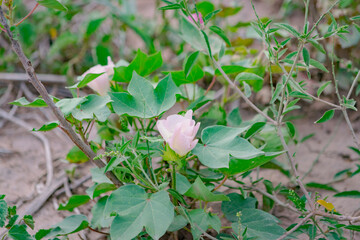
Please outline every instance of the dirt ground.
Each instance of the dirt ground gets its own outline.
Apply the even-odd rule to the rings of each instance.
[[[27,205],[44,187],[46,176],[46,167],[43,144],[27,130],[7,121],[0,130],[0,194],[5,194],[7,201],[11,204],[25,203],[20,206],[20,210],[26,209]],[[303,182],[313,182],[326,183],[332,181],[335,173],[343,169],[350,168],[354,169],[359,161],[359,156],[347,148],[353,145],[351,135],[343,118],[339,124],[336,117],[332,120],[323,124],[315,125],[314,121],[322,115],[318,108],[307,108],[303,113],[306,117],[295,121],[300,136],[303,137],[311,133],[315,133],[314,137],[292,150],[298,152],[296,158],[301,176],[309,169],[323,147],[333,138],[324,154],[320,157],[319,162],[314,169]],[[71,142],[59,131],[57,135],[52,132],[45,134],[51,146],[51,152],[57,177],[67,170],[71,170],[73,166],[66,163],[65,158],[67,152],[72,146]],[[36,229],[47,228],[63,219],[69,213],[56,211],[58,203],[67,199],[63,195],[56,198],[52,197],[34,216]],[[315,190],[323,197],[330,196],[327,200],[333,203],[338,212],[349,215],[353,214],[360,209],[359,199],[337,198],[331,198],[332,192]],[[38,127],[42,125],[38,118],[43,118],[43,113],[36,109],[20,109],[15,113],[16,117],[25,121],[33,127]],[[341,182],[334,183],[333,187],[339,191],[356,190],[360,191],[360,174],[354,177]],[[138,1],[139,13],[146,17],[153,17],[155,12],[154,1],[143,0]],[[261,170],[260,175],[266,179],[273,181],[274,185],[281,182],[288,182],[287,178],[278,171],[268,170]],[[284,226],[290,225],[296,218],[292,218],[288,211],[278,207],[274,213],[282,222]],[[259,8],[259,14],[264,16],[273,14],[277,12],[269,1],[256,1],[255,4],[264,4]],[[242,20],[250,20],[254,18],[250,5],[244,0],[244,8],[240,16]],[[91,166],[90,164],[82,164],[75,172],[75,177],[83,177]],[[360,121],[354,114],[354,129],[360,135]],[[100,234],[88,234],[87,239],[100,239]],[[80,187],[73,193],[80,194],[85,194],[85,187]],[[80,208],[81,212],[88,214],[88,208]],[[244,115],[250,115],[245,110],[241,110]],[[9,111],[9,107],[1,106],[4,110]],[[90,186],[90,180],[83,185]],[[277,159],[286,163],[286,159]],[[72,239],[81,239],[77,235]],[[141,45],[133,44],[137,47],[141,47]],[[338,129],[334,135],[338,124]]]

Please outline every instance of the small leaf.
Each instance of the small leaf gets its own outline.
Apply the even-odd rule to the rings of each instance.
[[[8,207],[6,201],[2,199],[0,199],[0,226],[1,228],[4,227],[6,221],[6,217],[8,213]]]
[[[96,19],[90,21],[87,27],[87,29],[85,33],[85,37],[89,37],[96,32],[101,25],[102,23],[106,18],[106,17],[102,18]]]
[[[316,123],[322,123],[332,119],[334,115],[335,110],[333,109],[326,111],[320,119],[315,122]]]
[[[67,205],[60,204],[58,210],[66,210],[71,212],[77,207],[85,204],[89,202],[90,201],[90,197],[87,195],[75,195],[71,196],[66,204]]]
[[[352,190],[354,191],[346,191],[335,194],[334,197],[341,197],[356,198],[360,198],[360,192],[358,191]]]
[[[204,22],[205,24],[209,22],[213,16],[214,16],[221,11],[222,11],[222,9],[218,9],[218,10],[213,11],[207,14],[204,18]]]
[[[294,36],[298,38],[300,37],[300,33],[293,27],[288,24],[284,23],[277,23],[279,24],[275,24],[279,27],[285,30],[290,33]]]
[[[37,1],[39,4],[48,8],[50,8],[62,11],[68,11],[68,9],[62,4],[58,1],[56,0],[37,0]]]
[[[360,232],[360,225],[347,225],[349,226],[345,226],[344,228],[349,230],[354,231]]]
[[[32,216],[30,215],[25,215],[23,218],[24,223],[28,226],[33,230],[34,230],[34,227],[35,221],[34,221]]]
[[[325,67],[324,65],[317,61],[313,59],[310,59],[309,64],[314,67],[319,69],[327,73],[329,72]]]
[[[185,74],[186,79],[189,75],[189,74],[197,59],[199,54],[199,51],[195,51],[197,52],[192,53],[188,58],[185,64],[184,72]]]
[[[252,86],[255,92],[257,92],[262,89],[263,83],[263,78],[256,74],[248,72],[243,72],[241,73],[240,73],[236,76],[235,81],[243,82],[243,81],[247,83]]]
[[[212,52],[209,40],[207,35],[202,29],[201,32],[204,38],[208,49],[208,53],[211,59],[212,59]]]
[[[336,212],[334,205],[332,203],[324,201],[324,200],[321,199],[317,201],[317,203],[324,207],[329,211],[331,212],[332,211]]]
[[[326,184],[323,184],[314,182],[310,182],[306,184],[307,187],[314,188],[322,189],[330,191],[339,192],[336,189]]]
[[[267,122],[258,122],[254,123],[246,133],[244,137],[245,138],[247,139],[253,136],[257,133],[259,132],[265,127],[266,123]]]
[[[291,137],[293,138],[294,137],[296,133],[296,129],[294,125],[290,122],[286,122],[286,125]]]
[[[210,28],[209,29],[215,33],[220,37],[230,46],[231,46],[231,42],[230,41],[223,30],[217,26],[210,26]]]
[[[320,97],[321,93],[324,91],[327,86],[331,84],[331,81],[326,81],[328,82],[323,83],[319,88],[317,91],[317,96]]]
[[[29,102],[25,97],[22,97],[14,101],[9,103],[9,104],[18,106],[27,107],[47,107],[47,105],[45,101],[41,98],[40,97],[35,99],[34,100],[33,102]]]
[[[158,8],[158,10],[170,10],[181,9],[181,5],[179,4],[172,4]]]
[[[310,60],[310,55],[307,49],[304,47],[302,51],[303,59],[306,65],[309,66]]]
[[[321,53],[326,54],[326,51],[321,44],[319,44],[316,40],[312,39],[308,39],[307,41],[311,43],[314,47],[320,51]]]
[[[252,92],[250,87],[245,81],[243,82],[244,88],[244,93],[247,98],[249,98],[251,96]]]
[[[83,152],[76,146],[74,146],[69,152],[66,157],[66,161],[67,160],[71,163],[83,163],[88,161],[89,159],[87,155]]]
[[[353,17],[349,19],[353,20],[360,20],[360,15],[356,16]]]
[[[45,124],[38,129],[33,128],[32,131],[49,131],[53,129],[54,129],[59,126],[59,121],[53,121],[55,122],[50,122]]]

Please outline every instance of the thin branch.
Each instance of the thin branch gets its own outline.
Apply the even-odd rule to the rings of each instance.
[[[248,99],[245,95],[235,84],[227,75],[223,70],[219,63],[214,59],[212,59],[214,63],[214,64],[226,80],[229,84],[243,99],[247,104],[257,112],[264,117],[271,123],[275,125],[277,125],[277,122],[271,118],[266,114],[262,111]]]
[[[30,16],[32,15],[32,14],[36,9],[39,5],[39,3],[37,3],[31,11],[21,20],[16,24],[14,25],[17,26],[18,26]]]
[[[310,218],[315,214],[313,213],[308,214],[306,217],[305,217],[296,225],[290,230],[277,239],[277,240],[281,240],[284,239],[299,228],[300,227]]]
[[[352,223],[360,222],[360,216],[352,217],[354,216],[337,215],[332,214],[319,211],[314,211],[315,216],[316,215],[325,217],[333,219],[340,221],[348,221]]]
[[[6,18],[3,11],[2,7],[0,5],[0,22],[4,27],[9,38],[12,44],[12,47],[14,51],[18,56],[29,78],[29,80],[42,97],[47,104],[51,109],[56,117],[59,121],[64,131],[70,138],[76,146],[84,152],[90,159],[94,163],[100,168],[104,167],[106,165],[100,159],[94,160],[96,154],[92,150],[89,145],[83,142],[76,133],[69,122],[65,118],[60,110],[55,104],[49,95],[46,89],[42,83],[38,79],[34,69],[30,60],[25,55],[19,42],[15,40],[9,26]],[[121,186],[121,183],[112,172],[107,172],[106,175],[116,186]]]
[[[360,71],[358,71],[358,73],[355,78],[348,93],[346,98],[349,99],[354,88],[356,84],[360,79]]]
[[[279,136],[284,149],[289,160],[292,171],[300,188],[304,194],[311,209],[312,210],[314,210],[314,205],[313,207],[312,201],[309,194],[304,185],[297,171],[295,163],[295,160],[290,152],[290,151],[285,141],[284,136],[282,132],[280,127],[278,127],[278,134]]]
[[[360,149],[360,141],[355,132],[353,128],[350,120],[347,113],[346,108],[343,108],[342,111],[347,124],[352,134],[353,139],[355,143],[356,144],[358,149]]]
[[[206,234],[206,230],[205,232],[197,223],[192,224],[200,231],[201,231],[203,235],[212,240],[218,240],[218,239],[214,237],[207,233]]]
[[[226,181],[228,178],[227,174],[217,187],[216,187],[212,190],[215,191],[221,187]]]

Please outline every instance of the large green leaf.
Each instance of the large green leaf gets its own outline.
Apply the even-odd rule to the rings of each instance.
[[[202,200],[206,202],[221,201],[228,201],[229,199],[228,197],[222,194],[216,194],[211,192],[205,185],[200,178],[201,177],[197,177],[195,181],[191,186],[185,193],[184,195],[192,198]]]
[[[26,227],[25,225],[15,225],[9,230],[8,234],[11,239],[16,240],[34,240],[34,238],[27,232]]]
[[[123,82],[128,82],[132,79],[134,71],[135,72],[139,75],[143,77],[144,77],[150,74],[162,66],[163,61],[162,59],[161,52],[158,52],[151,55],[148,55],[144,53],[139,49],[136,56],[131,63],[127,66],[122,66],[115,68],[114,69],[114,74],[113,79],[114,81]]]
[[[231,193],[227,195],[230,199],[230,201],[224,202],[222,202],[221,209],[227,219],[232,222],[237,222],[238,220],[237,213],[242,210],[248,208],[255,209],[255,207],[257,200],[256,198],[249,197],[245,198],[241,195],[237,193]]]
[[[229,168],[230,155],[238,159],[252,159],[252,158],[264,155],[264,152],[257,149],[253,146],[246,140],[238,136],[241,133],[248,129],[249,127],[238,128],[234,128],[223,126],[213,126],[203,129],[201,137],[203,144],[198,144],[193,150],[193,154],[197,155],[201,163],[209,167],[214,168]]]
[[[270,161],[274,158],[282,154],[284,152],[265,152],[264,155],[259,156],[249,159],[240,159],[232,157],[231,157],[228,168],[221,168],[220,171],[227,175],[232,175],[248,171],[264,164]]]
[[[63,220],[63,221],[57,224],[56,224],[50,229],[39,231],[34,237],[38,240],[47,237],[47,238],[55,236],[66,235],[81,231],[89,226],[89,224],[86,216],[82,215],[71,215]]]
[[[210,213],[205,212],[203,209],[196,209],[191,211],[190,210],[189,214],[191,221],[192,229],[191,227],[191,232],[195,240],[199,239],[203,232],[201,230],[205,231],[211,227],[212,228],[219,233],[221,228],[221,222],[219,217]]]
[[[277,239],[281,236],[286,232],[283,228],[278,225],[279,220],[272,215],[263,211],[256,209],[242,209],[241,212],[240,220],[241,221],[232,223],[232,227],[235,232],[238,232],[239,228],[239,222],[241,223],[241,231],[244,232],[246,228],[246,234],[247,238],[253,238],[257,240],[273,240]]]
[[[113,220],[113,218],[106,217],[104,214],[104,212],[108,196],[103,196],[105,197],[100,198],[92,209],[91,212],[92,214],[91,225],[96,228],[108,228]]]
[[[110,235],[112,239],[130,240],[138,235],[144,227],[150,236],[155,239],[159,239],[167,230],[174,218],[174,208],[166,191],[162,191],[152,194],[147,194],[144,189],[136,185],[125,185],[116,190],[110,195],[105,208],[104,214],[108,216],[112,213],[116,213],[117,214],[110,228]]]
[[[149,118],[154,117],[159,115],[163,112],[171,108],[175,104],[176,100],[176,94],[180,93],[179,89],[177,88],[170,75],[167,76],[159,82],[155,89],[149,81],[143,78],[136,73],[134,75],[128,87],[128,93],[110,93],[111,99],[113,100],[112,105],[116,113],[120,115],[127,114],[131,116],[139,117],[144,118]]]

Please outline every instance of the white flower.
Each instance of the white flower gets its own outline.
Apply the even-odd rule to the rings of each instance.
[[[192,118],[192,109],[186,112],[185,116],[183,116],[176,114],[168,116],[165,120],[159,120],[157,123],[157,127],[161,135],[170,147],[173,150],[180,156],[184,156],[196,146],[198,139],[194,139],[199,128],[200,124],[195,122]]]
[[[110,83],[111,79],[110,78],[114,73],[114,66],[115,66],[110,57],[108,57],[108,65],[104,66],[100,65],[97,65],[91,68],[81,75],[84,77],[88,74],[91,73],[97,74],[100,73],[105,73],[88,83],[88,86],[98,93],[103,96],[107,94],[107,93],[110,89]]]

